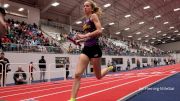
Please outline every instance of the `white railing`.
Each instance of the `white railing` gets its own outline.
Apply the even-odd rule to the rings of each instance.
[[[34,66],[36,70],[33,70],[33,72],[29,71],[29,64],[27,63],[8,63],[4,66],[7,67],[11,67],[11,71],[7,73],[5,73],[5,86],[9,85],[10,84],[15,84],[15,82],[13,78],[15,73],[25,73],[26,75],[26,80],[25,80],[27,84],[33,84],[31,83],[41,82],[40,72],[41,73],[45,71],[40,71],[39,67],[39,63],[33,63],[33,67]],[[74,69],[72,69],[72,64],[66,64],[69,65],[69,70],[66,70],[66,65],[64,64],[57,64],[53,63],[53,64],[46,65],[45,76],[45,80],[49,82],[51,81],[55,81],[57,78],[57,80],[61,79],[66,80],[66,71],[69,71],[69,77],[72,77],[73,78],[74,73]],[[24,72],[16,72],[18,69],[18,67],[21,67]],[[56,65],[62,65],[62,68],[56,68]],[[31,77],[31,73],[33,73],[34,80],[32,81]],[[2,78],[1,80],[1,87],[2,85]],[[5,68],[5,72],[7,69],[8,68]]]

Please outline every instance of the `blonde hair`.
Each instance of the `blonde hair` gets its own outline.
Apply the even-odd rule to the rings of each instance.
[[[100,7],[98,7],[96,3],[92,0],[89,0],[85,1],[90,3],[93,10],[92,13],[96,13],[99,17],[100,16],[102,15],[102,11]]]

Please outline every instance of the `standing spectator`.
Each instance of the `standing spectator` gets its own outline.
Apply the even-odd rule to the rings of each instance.
[[[33,75],[33,69],[36,70],[34,66],[33,67],[33,62],[30,62],[29,66],[29,70],[30,76],[29,80],[33,81],[34,80]]]
[[[140,61],[141,60],[137,59],[137,69],[140,69]]]
[[[27,77],[25,72],[23,71],[21,66],[19,66],[17,71],[15,72],[13,77],[16,85],[25,84],[26,84],[26,79]]]
[[[71,43],[68,48],[68,53],[72,53],[72,49],[73,50]]]
[[[128,58],[127,63],[127,70],[130,70],[130,62]]]
[[[69,73],[69,60],[67,56],[64,62],[66,63],[64,63],[66,70],[66,79],[68,79]]]
[[[107,66],[108,67],[112,65],[109,59]]]
[[[6,63],[9,63],[9,60],[6,58],[5,57],[4,55],[6,55],[2,52],[1,51],[0,58],[0,73],[3,73],[1,74],[0,75],[0,80],[2,78],[3,85],[1,86],[5,86],[5,76],[8,71],[10,71],[9,66],[10,65]],[[3,79],[2,77],[3,75]],[[6,70],[6,71],[5,72],[5,70]]]
[[[41,56],[41,59],[39,61],[40,75],[40,80],[45,82],[45,78],[46,66],[46,59],[45,61],[44,56]]]

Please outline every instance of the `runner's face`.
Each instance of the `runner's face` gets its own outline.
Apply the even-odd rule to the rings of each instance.
[[[84,10],[85,14],[91,14],[92,13],[92,9],[91,4],[90,2],[85,2],[84,5]]]

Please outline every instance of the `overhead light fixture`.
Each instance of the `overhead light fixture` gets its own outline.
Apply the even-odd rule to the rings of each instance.
[[[128,36],[130,38],[133,36]]]
[[[157,33],[161,33],[161,31],[157,31]]]
[[[171,40],[174,41],[176,39],[172,38]]]
[[[164,40],[162,43],[166,43]]]
[[[179,34],[176,35],[180,36],[180,32]]]
[[[51,5],[55,7],[59,5],[61,3],[55,2],[51,4]]]
[[[172,37],[168,36],[170,37],[166,37],[170,39]]]
[[[143,21],[138,23],[140,24],[140,25],[145,23]]]
[[[164,24],[168,24],[170,22],[164,22]]]
[[[157,40],[160,42],[162,40]]]
[[[168,34],[163,34],[163,36],[166,36]]]
[[[162,15],[158,15],[153,18],[155,19],[162,17],[160,16]]]
[[[121,32],[116,32],[115,34],[119,35]]]
[[[24,11],[24,8],[19,8],[18,11]]]
[[[83,22],[81,21],[77,21],[76,24],[81,24]]]
[[[145,36],[146,38],[150,36],[148,35]]]
[[[145,40],[146,43],[150,41],[146,40]]]
[[[152,38],[154,40],[157,38]]]
[[[127,30],[126,31],[130,29],[131,28],[126,28],[123,30]]]
[[[9,6],[9,4],[4,4],[3,6],[4,8],[8,8]]]
[[[154,42],[151,42],[151,44],[154,44]]]
[[[129,14],[124,16],[126,17],[125,18],[131,17],[131,15]]]
[[[139,38],[136,40],[141,40],[143,38]]]
[[[180,8],[176,8],[176,9],[173,10],[175,11],[179,11],[180,9]]]
[[[103,26],[101,29],[104,30]]]
[[[106,8],[112,6],[110,5],[112,4],[108,3],[103,6]]]
[[[149,9],[151,7],[149,6],[145,6],[144,9]]]
[[[176,30],[174,32],[176,33],[180,31]]]
[[[139,40],[139,41],[143,39],[141,38],[136,39]]]
[[[149,29],[154,29],[154,27],[150,27]]]
[[[174,27],[172,26],[168,29],[174,29]]]
[[[140,32],[135,33],[138,35],[142,33]]]
[[[114,25],[116,23],[112,22],[110,23],[108,24],[110,25]]]

